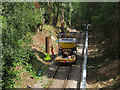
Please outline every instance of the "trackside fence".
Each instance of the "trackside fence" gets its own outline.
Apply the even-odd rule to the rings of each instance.
[[[87,57],[88,43],[88,31],[86,31],[85,45],[84,52],[84,56],[83,67],[81,80],[80,87],[81,89],[85,89],[86,87],[86,73],[87,61]]]

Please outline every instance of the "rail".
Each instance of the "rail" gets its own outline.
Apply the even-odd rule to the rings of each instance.
[[[65,90],[69,76],[70,70],[71,72],[72,65],[70,65],[70,67],[68,71],[67,72],[66,76],[67,76],[64,82],[63,87]]]
[[[51,79],[50,80],[47,86],[47,89],[45,90],[48,90],[50,86],[52,81],[54,78],[56,74],[58,69],[59,69],[60,66],[56,66],[56,67]]]
[[[72,67],[72,65],[70,65],[68,70],[67,71],[65,77],[67,78],[65,78],[63,86],[60,88],[63,88],[63,90],[66,88],[67,83],[69,76],[70,71]],[[46,90],[49,90],[51,84],[53,80],[54,79],[57,72],[60,67],[61,66],[57,66],[52,76],[52,77],[49,82],[46,88]]]
[[[83,69],[82,74],[80,87],[81,89],[85,89],[86,87],[86,72],[87,60],[87,55],[88,43],[88,31],[86,31],[86,35],[85,44],[84,52],[84,56]]]

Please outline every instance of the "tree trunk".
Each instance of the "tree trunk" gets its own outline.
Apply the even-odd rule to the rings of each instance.
[[[64,33],[64,11],[62,7],[62,16],[61,27],[61,32]]]
[[[52,25],[55,27],[57,25],[58,19],[58,12],[56,17],[55,15],[54,19],[53,17],[53,21]]]

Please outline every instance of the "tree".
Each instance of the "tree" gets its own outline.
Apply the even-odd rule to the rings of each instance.
[[[26,64],[26,69],[29,64],[33,64],[33,57],[35,61],[34,55],[31,50],[30,46],[27,46],[32,42],[30,36],[31,38],[31,33],[34,32],[37,27],[38,24],[41,24],[42,20],[42,16],[43,17],[39,10],[37,9],[36,8],[34,3],[22,2],[12,2],[8,3],[3,3],[2,6],[2,13],[1,18],[3,22],[2,23],[2,58],[2,67],[3,75],[2,80],[3,78],[2,87],[5,88],[13,88],[15,82],[13,81],[17,76],[16,72],[14,70],[15,66],[19,64]]]

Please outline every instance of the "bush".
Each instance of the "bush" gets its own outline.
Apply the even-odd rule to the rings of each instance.
[[[2,64],[3,62],[2,67],[3,75],[2,79],[3,79],[2,87],[5,88],[12,88],[14,87],[14,83],[13,79],[16,78],[16,74],[17,74],[14,70],[17,65],[21,65],[27,63],[28,65],[26,68],[29,70],[27,71],[31,71],[32,67],[32,64],[30,63],[34,62],[32,60],[34,56],[35,59],[34,55],[31,50],[29,44],[32,43],[31,38],[32,32],[34,32],[38,24],[41,24],[43,16],[42,14],[42,10],[40,13],[40,9],[36,9],[34,3],[26,2],[11,2],[7,3],[3,3],[2,8],[2,14],[0,17],[2,20]]]

